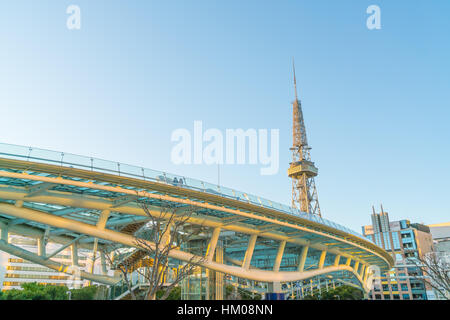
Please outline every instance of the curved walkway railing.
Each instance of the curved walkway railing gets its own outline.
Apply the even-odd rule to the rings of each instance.
[[[57,165],[64,167],[75,168],[118,175],[121,176],[168,184],[189,189],[217,195],[227,198],[246,202],[285,213],[293,215],[331,227],[359,237],[367,241],[371,241],[360,234],[346,227],[315,215],[308,214],[292,207],[237,190],[182,176],[154,170],[96,158],[81,156],[69,153],[59,152],[37,148],[8,144],[0,143],[0,158],[5,158]]]

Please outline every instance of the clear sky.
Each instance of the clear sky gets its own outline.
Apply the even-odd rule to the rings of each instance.
[[[288,204],[291,197],[291,184],[286,172],[290,161],[292,101],[294,96],[292,81],[291,59],[295,56],[299,94],[302,102],[312,157],[320,171],[316,181],[323,216],[360,232],[361,225],[370,223],[371,206],[382,204],[392,219],[408,218],[414,222],[437,223],[450,220],[450,147],[450,1],[363,1],[92,1],[82,0],[60,1],[30,1],[1,1],[0,9],[0,142],[38,147],[103,158],[175,173],[217,183],[217,167],[202,165],[175,165],[170,161],[171,133],[178,128],[193,130],[194,120],[202,120],[204,128],[280,129],[280,170],[277,175],[260,176],[260,165],[225,165],[221,167],[220,184]],[[366,8],[373,3],[381,7],[381,30],[368,30]],[[81,30],[68,30],[66,9],[71,3],[81,7]]]

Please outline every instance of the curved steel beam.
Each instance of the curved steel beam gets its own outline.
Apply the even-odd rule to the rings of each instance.
[[[357,257],[340,250],[334,249],[325,245],[318,243],[313,244],[308,241],[303,239],[290,237],[279,232],[269,231],[262,233],[255,228],[242,224],[225,225],[221,220],[210,217],[191,215],[188,220],[189,223],[215,228],[216,227],[221,227],[228,230],[248,234],[256,234],[270,239],[289,242],[304,246],[308,245],[312,248],[319,250],[326,250],[329,252],[351,258],[356,261],[364,261]],[[94,198],[93,196],[84,196],[70,195],[56,191],[47,191],[45,194],[34,197],[33,201],[38,202],[100,210],[111,209],[111,202],[106,200]],[[31,201],[25,199],[26,193],[22,188],[0,188],[0,198],[14,200],[18,200]],[[136,206],[125,205],[113,209],[113,211],[125,214],[141,216],[147,215],[142,209]],[[382,259],[388,265],[388,261],[382,256],[371,250],[349,241],[337,238],[335,238],[339,241],[369,252],[375,256]],[[298,226],[291,226],[304,231],[317,233],[306,228]],[[149,212],[159,216],[159,211],[155,208]],[[329,238],[331,235],[319,234]]]
[[[22,225],[9,225],[7,219],[0,218],[0,229],[8,230],[8,233],[20,235],[36,239],[43,238],[45,231],[33,227]],[[57,243],[62,245],[66,245],[71,242],[74,238],[66,236],[54,235],[49,235],[49,239],[52,242]],[[79,242],[77,247],[85,249],[92,250],[94,246],[90,243]]]
[[[355,236],[351,234],[345,233],[345,238],[345,239],[326,233],[309,228],[302,227],[298,225],[289,223],[253,213],[250,213],[217,205],[189,200],[166,195],[155,194],[144,191],[137,191],[124,188],[117,186],[110,186],[100,185],[90,182],[91,183],[65,179],[61,177],[47,177],[25,174],[27,173],[17,173],[0,171],[0,176],[21,179],[25,179],[56,184],[70,185],[87,188],[126,194],[134,196],[144,197],[190,205],[230,213],[248,218],[259,220],[316,234],[361,248],[383,259],[388,266],[393,265],[393,259],[384,251],[379,252],[373,251],[381,249],[367,240]],[[289,216],[293,220],[299,220],[311,225],[316,224],[318,228],[327,229],[332,229],[332,228],[303,219],[301,217]],[[344,234],[343,231],[333,229],[335,232]],[[357,241],[349,241],[346,239],[357,239]]]
[[[363,282],[361,278],[352,267],[346,265],[332,266],[320,269],[301,272],[280,271],[278,272],[255,269],[245,269],[241,267],[232,266],[212,261],[209,261],[200,256],[193,255],[193,254],[176,249],[172,249],[168,255],[173,258],[187,262],[196,261],[199,265],[212,270],[252,280],[264,282],[289,282],[306,279],[319,275],[342,270],[346,270],[352,272],[362,284]],[[0,204],[0,212],[13,216],[41,223],[55,227],[67,229],[79,233],[84,234],[123,244],[132,247],[141,248],[133,236],[115,231],[101,228],[81,222],[21,207],[20,208],[9,204]],[[149,241],[145,241],[149,247],[155,247],[154,243]]]

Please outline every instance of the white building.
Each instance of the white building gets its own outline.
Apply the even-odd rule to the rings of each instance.
[[[441,258],[447,266],[450,265],[450,222],[445,223],[429,225],[430,231],[433,237],[434,251],[438,253]],[[438,291],[434,290],[437,299],[444,299]],[[450,270],[447,271],[450,272]],[[449,296],[450,298],[450,293]]]
[[[44,266],[33,263],[4,252],[0,250],[0,290],[21,289],[21,284],[28,282],[37,282],[37,283],[66,286],[70,288],[78,288],[87,285],[88,281],[82,280],[76,275],[78,270],[90,272],[92,267],[92,254],[89,250],[78,249],[78,266],[73,266],[72,261],[71,248],[69,247],[50,258],[53,260],[69,266],[74,270],[73,275],[66,273],[55,271]],[[38,253],[38,244],[36,239],[15,235],[9,235],[8,242],[18,247],[34,253]],[[49,242],[46,246],[46,253],[56,252],[62,245]],[[101,266],[98,258],[93,268],[95,272],[100,273]]]

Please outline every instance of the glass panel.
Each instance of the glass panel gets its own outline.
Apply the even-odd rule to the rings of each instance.
[[[118,174],[131,177],[159,182],[211,193],[212,194],[220,195],[246,202],[281,211],[290,214],[296,215],[309,220],[321,223],[357,236],[363,238],[360,234],[343,226],[317,216],[301,212],[299,210],[286,205],[275,202],[236,190],[181,176],[125,164],[93,158],[35,148],[0,143],[0,156],[6,158],[19,159],[54,164],[58,164],[64,166],[114,174]]]
[[[64,153],[62,157],[62,165],[65,166],[83,169],[88,170],[92,170],[93,160],[92,158],[84,157],[72,154],[68,154]]]

